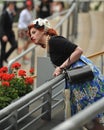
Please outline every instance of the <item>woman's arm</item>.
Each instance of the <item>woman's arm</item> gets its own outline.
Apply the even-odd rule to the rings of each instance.
[[[56,68],[53,74],[54,76],[58,76],[61,72],[62,74],[63,69],[67,68],[68,67],[73,63],[79,59],[83,52],[83,50],[79,47],[78,46],[75,50],[67,60],[60,66]]]
[[[73,53],[71,55],[60,67],[61,68],[67,68],[68,67],[73,63],[79,59],[83,52],[83,50],[79,47],[77,47]]]

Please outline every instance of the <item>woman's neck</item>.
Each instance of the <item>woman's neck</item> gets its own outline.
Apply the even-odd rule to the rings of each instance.
[[[49,35],[45,35],[42,39],[42,41],[40,41],[41,45],[43,48],[47,48],[48,46],[48,42],[50,38],[50,36]]]

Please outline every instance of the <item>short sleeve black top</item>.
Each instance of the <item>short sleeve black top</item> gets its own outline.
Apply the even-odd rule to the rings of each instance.
[[[54,65],[59,66],[69,57],[70,57],[70,56],[77,47],[77,45],[71,42],[65,38],[61,36],[52,36],[49,41],[49,52],[50,58],[51,60]]]

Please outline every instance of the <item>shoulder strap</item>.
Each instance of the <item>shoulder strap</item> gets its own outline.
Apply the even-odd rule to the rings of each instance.
[[[80,58],[79,60],[80,60],[87,65],[88,65],[85,61]]]

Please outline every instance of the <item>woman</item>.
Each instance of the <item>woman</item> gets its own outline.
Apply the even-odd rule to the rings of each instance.
[[[68,84],[70,88],[71,94],[70,101],[71,99],[71,113],[72,115],[77,113],[80,110],[84,109],[87,105],[91,104],[101,98],[104,97],[104,76],[102,75],[101,74],[97,67],[88,59],[84,56],[82,54],[83,52],[81,48],[77,45],[72,43],[65,38],[61,36],[58,36],[57,32],[51,27],[48,21],[49,20],[39,18],[35,20],[28,26],[28,28],[30,37],[34,44],[39,45],[43,48],[47,48],[49,52],[52,63],[56,66],[55,70],[53,74],[55,76],[57,76],[62,73],[63,69],[69,67],[69,66],[73,68],[78,66],[82,66],[86,63],[92,65],[93,70],[94,74],[94,78],[92,81],[88,81],[84,83],[76,84],[71,85],[70,83]],[[91,130],[104,130],[104,127],[101,125],[100,120],[104,115],[103,113],[98,114],[100,115],[95,116],[97,117],[93,120],[93,124],[91,128],[87,126],[88,129]]]

